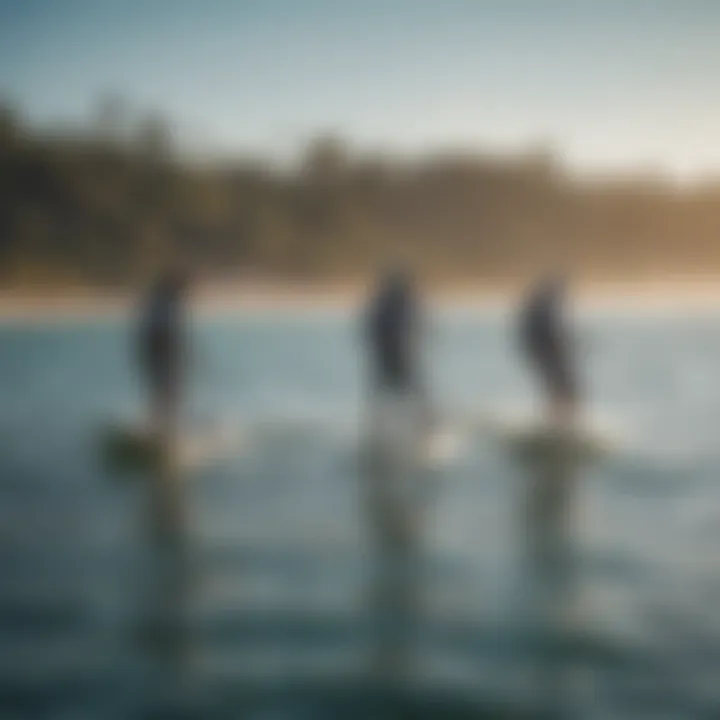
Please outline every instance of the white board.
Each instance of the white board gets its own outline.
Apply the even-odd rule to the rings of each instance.
[[[589,461],[599,459],[613,453],[619,448],[617,436],[595,423],[584,421],[572,425],[562,426],[536,416],[486,419],[483,428],[490,437],[503,445],[512,453],[530,460],[567,457],[583,461]]]
[[[383,459],[410,469],[433,468],[450,463],[459,456],[462,448],[462,437],[449,426],[445,426],[435,418],[428,415],[427,409],[418,398],[411,395],[385,393],[374,399],[365,420],[365,426],[362,436],[362,446],[364,454]]]

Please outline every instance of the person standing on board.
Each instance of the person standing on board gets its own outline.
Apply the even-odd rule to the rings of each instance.
[[[141,314],[139,338],[138,337],[140,369],[148,387],[150,406],[150,420],[152,431],[167,437],[173,432],[178,423],[186,357],[186,303],[189,286],[189,277],[181,268],[173,267],[160,274],[148,292]]]
[[[553,423],[566,426],[578,419],[579,391],[575,368],[572,343],[564,314],[567,291],[567,282],[563,276],[550,276],[540,282],[532,289],[521,310],[520,337],[522,347],[532,369],[539,378],[549,405],[549,418]]]
[[[421,372],[420,344],[423,323],[421,307],[416,287],[410,274],[402,268],[394,268],[382,276],[366,310],[364,331],[370,371],[370,396],[376,409],[380,407],[401,406],[412,410],[411,415],[424,431],[428,431],[433,419],[427,389]]]
[[[422,394],[417,357],[420,315],[416,290],[409,274],[401,269],[394,269],[385,274],[370,302],[366,317],[366,329],[370,360],[371,389],[375,392],[390,392],[400,394]]]

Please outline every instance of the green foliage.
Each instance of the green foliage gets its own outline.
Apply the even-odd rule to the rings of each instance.
[[[93,129],[63,137],[32,131],[10,107],[0,105],[0,280],[6,284],[65,283],[125,284],[142,278],[168,256],[182,255],[211,273],[254,272],[274,278],[336,279],[357,275],[401,251],[428,274],[446,278],[502,279],[557,263],[588,275],[611,277],[713,269],[720,261],[720,190],[711,186],[683,192],[650,178],[585,182],[566,174],[543,147],[522,157],[504,158],[446,154],[412,161],[353,156],[337,136],[324,136],[310,144],[299,167],[281,172],[243,160],[198,164],[175,154],[166,124],[151,115],[128,129],[123,104],[110,96],[99,108]]]

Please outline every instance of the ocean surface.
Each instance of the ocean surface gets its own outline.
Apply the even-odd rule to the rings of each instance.
[[[584,382],[592,416],[613,430],[613,451],[593,462],[550,468],[523,460],[467,421],[475,413],[502,414],[529,407],[536,391],[516,355],[512,324],[504,313],[458,308],[437,313],[428,340],[427,370],[440,414],[461,440],[453,457],[417,473],[417,492],[383,507],[367,500],[368,468],[358,462],[357,446],[365,408],[362,356],[354,317],[338,310],[245,313],[195,320],[190,404],[197,428],[234,427],[245,440],[169,479],[115,467],[103,452],[102,435],[111,424],[140,415],[143,390],[134,371],[130,322],[122,319],[16,323],[0,325],[0,718],[383,718],[432,717],[711,718],[720,713],[720,311],[581,313],[577,320]]]

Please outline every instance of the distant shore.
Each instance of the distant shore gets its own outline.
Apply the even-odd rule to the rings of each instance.
[[[298,286],[286,284],[251,286],[240,284],[236,287],[210,286],[198,288],[194,293],[193,303],[199,313],[204,314],[330,310],[350,310],[362,302],[368,288],[359,284]],[[578,307],[590,309],[654,309],[671,311],[675,309],[720,309],[720,277],[713,279],[669,281],[665,280],[633,282],[628,281],[579,283],[574,292]],[[136,308],[137,299],[132,292],[79,289],[48,290],[0,289],[0,321],[63,320],[122,317]],[[524,290],[522,284],[505,283],[479,289],[468,284],[428,288],[427,300],[438,307],[465,307],[487,310],[511,307]]]

